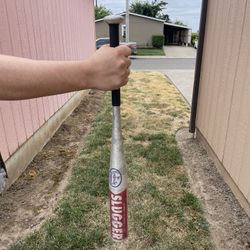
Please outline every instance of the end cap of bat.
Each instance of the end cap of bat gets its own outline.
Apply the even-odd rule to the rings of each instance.
[[[109,15],[111,16],[106,16],[104,19],[104,21],[108,24],[119,24],[123,22],[124,18],[122,16],[118,15]]]

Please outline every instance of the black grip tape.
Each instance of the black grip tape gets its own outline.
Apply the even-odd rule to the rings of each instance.
[[[111,24],[109,25],[110,39],[110,47],[115,47],[119,46],[119,24]],[[117,89],[112,91],[112,106],[120,106],[120,89]]]
[[[120,106],[120,89],[116,89],[118,90],[113,90],[112,93],[112,106]]]

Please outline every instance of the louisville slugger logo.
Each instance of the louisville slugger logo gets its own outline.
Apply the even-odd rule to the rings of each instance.
[[[124,192],[120,194],[115,195],[117,194],[110,193],[110,202],[111,222],[111,228],[112,238],[117,241],[124,240],[127,236],[127,212],[126,193],[126,189]]]
[[[120,186],[120,185],[122,181],[122,176],[119,170],[112,168],[110,171],[109,176],[109,180],[110,184],[112,187],[116,187]]]

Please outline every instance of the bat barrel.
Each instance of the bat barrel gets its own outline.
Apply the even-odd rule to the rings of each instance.
[[[126,239],[128,234],[127,223],[127,173],[124,156],[123,149],[123,145],[121,129],[120,116],[120,107],[113,107],[113,116],[112,139],[112,144],[110,161],[109,178],[110,202],[110,211],[111,233],[112,239],[115,241],[120,242]]]

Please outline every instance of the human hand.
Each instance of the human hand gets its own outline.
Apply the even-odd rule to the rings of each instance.
[[[108,46],[103,46],[98,50],[96,52],[88,61],[88,74],[87,81],[88,87],[92,89],[107,90],[112,90],[117,89],[125,85],[128,81],[128,77],[130,73],[129,67],[131,64],[131,60],[128,58],[131,53],[131,49],[125,45],[121,45],[115,48],[112,48]]]

